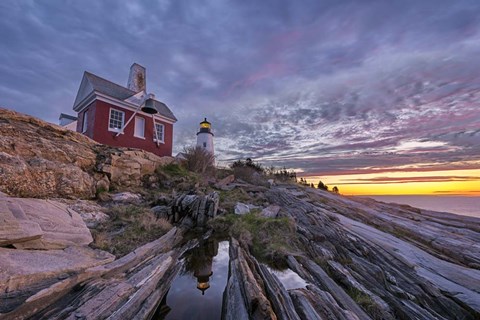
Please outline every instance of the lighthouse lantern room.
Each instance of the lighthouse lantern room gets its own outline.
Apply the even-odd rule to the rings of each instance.
[[[214,136],[211,130],[211,123],[207,121],[206,117],[200,124],[200,129],[198,133],[197,134],[197,147],[200,147],[205,149],[214,155],[213,136]]]

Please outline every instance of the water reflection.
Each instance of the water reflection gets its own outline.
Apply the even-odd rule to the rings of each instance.
[[[228,251],[229,245],[228,241],[219,242],[214,239],[209,239],[200,243],[200,245],[189,252],[185,258],[185,266],[180,275],[174,280],[170,289],[166,296],[157,310],[154,319],[220,319],[221,317],[223,294],[228,278],[228,268],[229,258]]]
[[[268,270],[276,276],[285,288],[285,289],[289,290],[294,289],[305,288],[309,284],[295,272],[292,270],[288,268],[283,270],[276,270],[268,266],[266,266]]]
[[[213,274],[213,259],[218,253],[218,242],[214,239],[209,239],[197,247],[193,249],[186,259],[186,273],[191,273],[193,270],[193,274],[197,281],[197,287],[202,293],[203,296],[206,290],[210,287],[209,279]]]

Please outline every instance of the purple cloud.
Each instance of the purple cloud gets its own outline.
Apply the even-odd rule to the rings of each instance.
[[[198,123],[206,116],[213,122],[218,159],[225,160],[252,157],[263,163],[299,169],[308,175],[395,171],[480,168],[480,110],[480,4],[477,0],[443,1],[306,1],[301,4],[294,1],[239,1],[221,2],[145,1],[138,3],[88,0],[66,4],[61,1],[36,2],[5,0],[0,3],[0,60],[0,104],[54,122],[60,112],[69,113],[84,69],[119,83],[126,83],[130,63],[137,62],[147,66],[147,88],[172,108],[179,120],[175,128],[175,152],[193,143]]]

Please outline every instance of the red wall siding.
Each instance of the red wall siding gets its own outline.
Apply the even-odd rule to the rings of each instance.
[[[116,136],[117,132],[108,131],[110,108],[125,112],[125,124],[133,114],[134,112],[120,107],[114,106],[102,101],[96,101],[94,107],[95,112],[89,112],[89,128],[92,123],[92,136],[89,135],[89,131],[87,131],[87,135],[100,143],[113,146],[124,147],[137,148],[145,150],[161,156],[172,156],[173,132],[173,125],[159,120],[155,121],[163,124],[165,129],[164,138],[164,143],[156,144],[153,140],[153,121],[150,115],[149,118],[139,114],[135,116],[145,117],[145,139],[135,137],[134,134],[135,119],[132,119],[125,129],[123,134]],[[82,113],[79,113],[79,119],[83,119]],[[81,124],[77,126],[77,132],[79,127],[81,132]],[[90,121],[90,114],[95,118]],[[90,110],[92,105],[88,106]]]
[[[82,132],[83,130],[83,118],[86,111],[88,111],[87,114],[88,119],[87,120],[87,130],[84,134],[93,139],[94,133],[96,109],[96,101],[94,101],[86,108],[79,113],[78,114],[77,128],[76,131],[78,132]]]

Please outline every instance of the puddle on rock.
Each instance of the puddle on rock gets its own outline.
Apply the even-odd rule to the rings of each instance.
[[[295,272],[288,268],[282,271],[273,269],[267,266],[270,272],[274,274],[280,281],[286,290],[304,288],[309,284]]]
[[[183,319],[195,320],[206,319],[221,319],[223,297],[223,293],[227,283],[228,278],[229,256],[229,242],[225,241],[219,242],[214,239],[207,239],[202,242],[195,248],[189,251],[185,257],[185,267],[173,282],[166,296],[161,303],[152,319],[178,320]]]

